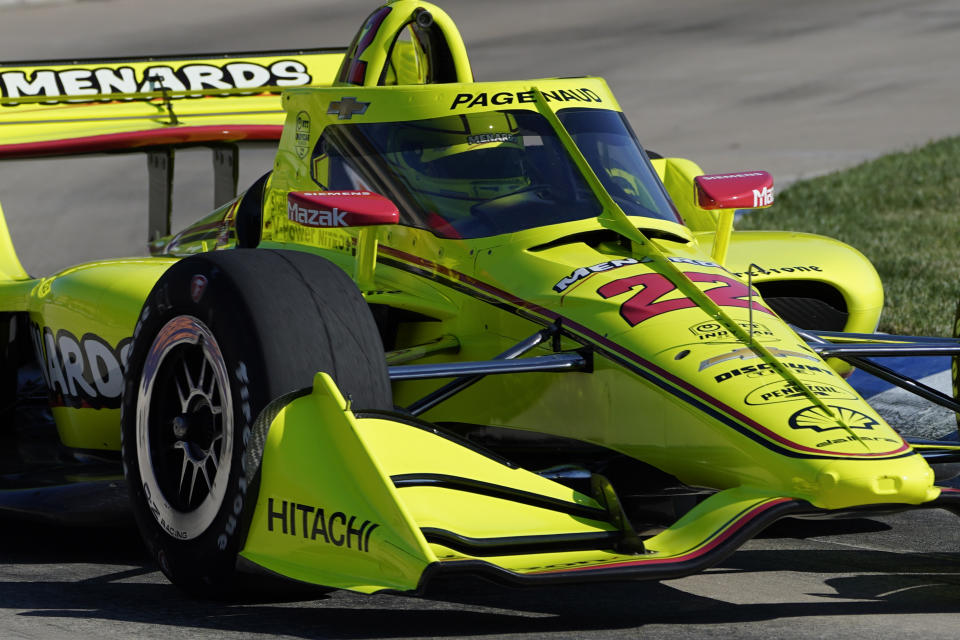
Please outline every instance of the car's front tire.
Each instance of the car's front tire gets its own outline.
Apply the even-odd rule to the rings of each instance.
[[[123,460],[135,517],[148,549],[168,578],[179,587],[200,595],[219,596],[232,590],[236,563],[256,500],[257,480],[244,469],[252,426],[259,412],[275,397],[309,386],[316,371],[327,371],[356,408],[392,408],[390,389],[380,338],[368,307],[353,283],[339,267],[319,257],[301,252],[255,249],[223,251],[189,257],[173,265],[158,281],[145,303],[134,334],[123,397]]]

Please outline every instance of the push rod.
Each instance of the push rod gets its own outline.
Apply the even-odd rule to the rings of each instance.
[[[945,356],[960,355],[960,344],[954,343],[932,343],[902,344],[862,344],[838,344],[834,343],[820,344],[810,344],[811,348],[823,357],[891,357],[914,356]]]
[[[453,373],[448,375],[462,375],[412,404],[407,409],[412,415],[419,415],[479,381],[486,374],[476,373],[465,375]],[[498,355],[494,360],[512,360],[533,349],[550,338],[558,331],[558,327],[553,325],[537,332]]]
[[[909,345],[838,345],[827,342],[824,338],[813,333],[794,327],[795,331],[819,354],[825,356],[835,356],[868,373],[927,400],[956,412],[960,412],[960,404],[953,398],[929,386],[907,377],[885,366],[861,356],[870,355],[895,355],[890,353],[876,354],[865,350],[858,352],[834,352],[829,348],[842,346],[857,347],[896,346],[915,347],[920,351],[929,346]],[[956,344],[946,343],[938,346],[935,354],[900,351],[897,355],[946,355],[951,352],[943,353],[940,349],[944,347],[957,348]]]
[[[444,378],[458,376],[476,377],[495,374],[538,372],[559,372],[585,370],[587,362],[583,355],[573,352],[539,356],[515,360],[500,360],[457,362],[416,365],[405,365],[388,367],[391,381]]]

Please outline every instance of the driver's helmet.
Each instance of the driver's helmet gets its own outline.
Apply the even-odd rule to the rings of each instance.
[[[445,215],[467,215],[473,204],[502,196],[526,188],[531,182],[525,173],[523,140],[515,120],[511,115],[497,112],[485,112],[474,114],[442,117],[398,126],[394,132],[387,158],[412,189],[440,200]]]

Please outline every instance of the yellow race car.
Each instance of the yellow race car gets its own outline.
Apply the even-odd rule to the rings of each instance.
[[[15,436],[0,490],[0,509],[57,521],[95,521],[131,508],[150,552],[173,583],[204,596],[230,591],[237,571],[266,571],[296,580],[364,592],[419,590],[439,574],[470,573],[513,584],[678,577],[710,567],[773,521],[787,516],[822,518],[919,508],[960,509],[960,492],[940,485],[959,460],[954,444],[905,442],[844,380],[854,364],[956,410],[957,401],[871,362],[870,355],[960,354],[960,340],[872,335],[882,307],[882,288],[873,267],[857,250],[829,238],[797,233],[733,232],[734,211],[773,204],[773,178],[759,169],[704,176],[694,162],[645,153],[604,80],[590,77],[475,83],[458,29],[443,10],[420,0],[394,0],[371,13],[348,48],[198,58],[19,63],[0,67],[0,159],[144,151],[150,171],[149,257],[96,261],[38,279],[25,274],[0,217],[0,313],[4,323],[3,400],[20,413],[5,427]],[[174,151],[198,145],[214,147],[216,211],[174,234],[169,226]],[[279,141],[275,161],[254,184],[236,196],[237,145]],[[29,434],[45,434],[54,456],[26,456]]]

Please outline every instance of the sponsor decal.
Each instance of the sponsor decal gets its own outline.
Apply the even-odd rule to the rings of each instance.
[[[244,454],[241,458],[242,470],[237,479],[237,492],[217,542],[218,548],[222,551],[226,549],[232,537],[237,530],[247,496],[248,487],[246,471],[247,463],[246,453],[252,436],[252,432],[250,426],[252,418],[252,410],[248,400],[250,396],[249,387],[250,382],[245,362],[241,360],[233,372],[234,377],[239,388],[239,396],[241,400],[240,408],[243,419],[243,427],[241,435]]]
[[[809,406],[796,412],[789,418],[788,423],[792,429],[811,429],[818,432],[845,428],[871,430],[880,423],[866,414],[856,410],[834,405],[829,405],[831,409],[835,411],[839,419],[829,416],[821,407]]]
[[[373,192],[367,191],[320,191],[318,192],[303,192],[303,196],[326,196],[349,197],[361,197],[375,195]]]
[[[348,226],[345,220],[346,211],[342,211],[335,207],[331,211],[309,208],[301,206],[297,203],[288,201],[288,219],[297,223],[303,226],[320,228],[335,227],[344,227]]]
[[[299,225],[282,220],[277,227],[278,238],[291,242],[295,242],[303,244],[312,244],[317,234],[317,230],[303,227]]]
[[[371,103],[358,102],[355,97],[344,97],[339,101],[332,101],[329,106],[327,112],[328,115],[336,114],[339,120],[351,119],[353,115],[363,115]]]
[[[309,114],[305,111],[301,111],[297,114],[295,123],[294,142],[295,149],[297,154],[301,159],[305,157],[309,150],[309,145],[311,126],[311,120]]]
[[[566,329],[580,334],[604,356],[651,380],[678,383],[661,385],[664,390],[679,401],[689,404],[693,410],[702,411],[716,418],[731,431],[752,437],[756,435],[771,436],[757,439],[760,445],[772,451],[801,459],[888,459],[910,455],[909,447],[905,442],[894,450],[883,452],[826,452],[798,442],[780,439],[774,431],[746,415],[715,413],[712,408],[727,412],[732,408],[713,395],[700,395],[692,386],[649,362],[637,353],[621,347],[611,339],[599,334],[569,318],[528,300],[524,300],[466,274],[440,266],[435,263],[394,248],[380,245],[380,260],[409,273],[423,273],[423,269],[432,269],[431,273],[435,273],[435,281],[447,287],[467,293],[486,303],[497,305],[522,315],[529,309],[552,321],[561,320]],[[796,371],[804,371],[830,378],[838,375],[824,363],[824,368],[789,362],[779,363]],[[764,367],[764,363],[743,368],[753,372]],[[756,374],[775,375],[777,370]],[[470,292],[469,286],[476,287],[480,292]]]
[[[575,270],[568,276],[563,278],[553,286],[553,290],[559,293],[564,291],[573,284],[597,272],[602,272],[633,264],[638,264],[638,260],[631,258],[623,258],[600,263],[595,265],[579,268]]]
[[[185,530],[176,528],[173,524],[166,521],[155,501],[150,489],[149,483],[143,482],[142,486],[148,507],[154,516],[160,527],[170,536],[182,540],[187,540],[190,534]]]
[[[35,324],[31,324],[31,335],[45,381],[50,392],[52,405],[79,408],[119,408],[123,385],[123,378],[133,338],[125,338],[114,347],[97,335],[88,333],[79,338],[63,328],[55,333],[50,327],[41,328]]]
[[[761,357],[750,348],[745,347],[731,352],[706,359],[701,362],[698,371],[702,371],[715,365],[729,360],[736,359],[742,360]],[[819,358],[809,354],[775,348],[769,348],[768,351],[773,355],[777,357],[791,357],[807,359],[815,362],[819,362]]]
[[[711,321],[702,323],[689,327],[689,331],[701,342],[721,342],[725,341],[740,342],[728,329],[718,322]],[[756,322],[752,323],[745,321],[737,321],[738,325],[748,332],[752,332],[754,338],[765,342],[778,341],[773,332],[765,325]]]
[[[890,443],[895,444],[902,444],[902,441],[887,437],[875,436],[857,436],[859,437],[848,436],[848,437],[836,439],[829,439],[814,445],[818,448],[821,448],[833,445],[847,443],[857,441],[873,441]]]
[[[805,272],[822,272],[822,268],[818,266],[796,266],[788,267],[766,268],[757,266],[757,268],[744,272],[733,272],[733,276],[741,277],[749,275],[753,276],[784,273]]]
[[[248,89],[254,90],[267,86],[301,86],[311,84],[312,78],[304,64],[296,60],[280,60],[267,65],[246,61],[236,61],[223,64],[172,63],[152,66],[139,70],[131,66],[94,67],[88,68],[72,67],[60,70],[39,68],[26,72],[17,70],[0,73],[0,92],[5,98],[59,96],[76,97],[69,100],[49,100],[46,104],[90,101],[83,98],[100,94],[145,92],[165,89],[171,91],[186,91],[210,89]],[[15,102],[5,106],[16,106]]]
[[[253,419],[252,412],[249,402],[249,393],[248,386],[250,382],[246,366],[244,361],[239,361],[238,365],[234,371],[234,375],[240,385],[240,397],[241,401],[240,405],[241,413],[246,425],[251,424]]]
[[[276,500],[268,497],[267,522],[268,531],[362,551],[369,552],[371,533],[381,525],[366,520],[359,524],[359,517],[338,511],[329,514],[323,507],[298,503],[286,500]]]
[[[676,256],[672,256],[667,258],[670,263],[688,264],[705,267],[710,267],[723,268],[722,266],[712,261]],[[648,263],[653,262],[653,257],[646,256],[640,259],[640,263]]]
[[[720,174],[714,175],[705,175],[699,176],[700,180],[708,181],[713,180],[727,180],[731,178],[739,178],[763,176],[764,172],[748,172],[746,173]]]
[[[516,135],[508,133],[489,133],[485,134],[471,135],[467,137],[468,144],[473,145],[495,142],[514,142],[516,139]]]
[[[190,293],[191,298],[194,303],[199,303],[205,291],[208,281],[206,277],[201,274],[196,274],[191,278]]]
[[[356,239],[346,235],[338,229],[313,228],[302,226],[297,223],[290,222],[282,218],[276,229],[277,238],[285,241],[306,244],[347,254],[355,255],[356,251],[355,247]]]
[[[772,205],[774,200],[774,191],[773,187],[763,187],[761,190],[755,189],[752,190],[753,196],[753,207],[763,207]]]
[[[575,283],[597,272],[606,271],[624,266],[641,263],[648,263],[653,260],[649,257],[644,257],[639,260],[631,258],[617,259],[576,269],[568,276],[557,282],[552,289],[558,293],[562,292]],[[673,263],[690,264],[697,266],[723,268],[715,262],[682,257],[669,257],[668,260]]]
[[[456,95],[450,107],[451,111],[459,106],[468,108],[517,104],[528,103],[533,103],[536,99],[533,91],[519,91],[521,92],[473,93],[460,93]],[[540,90],[546,102],[573,102],[602,103],[603,99],[595,92],[586,88],[558,90]]]
[[[745,376],[750,378],[766,376],[774,374],[776,370],[768,363],[761,363],[756,365],[749,365],[716,375],[714,378],[716,382],[720,383],[738,376]],[[781,362],[782,365],[795,371],[809,373],[820,373],[834,375],[831,369],[799,363]]]
[[[746,405],[762,405],[804,400],[808,398],[802,388],[794,384],[783,380],[766,384],[750,392],[744,399]],[[807,390],[820,397],[829,400],[855,400],[856,396],[850,391],[829,383],[810,379],[800,378]]]

